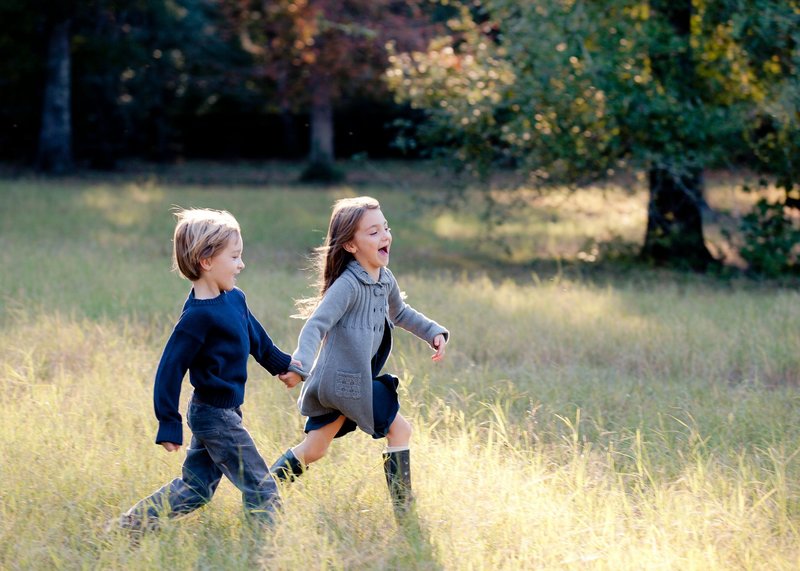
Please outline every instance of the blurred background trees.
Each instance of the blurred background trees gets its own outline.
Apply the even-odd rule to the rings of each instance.
[[[797,2],[762,0],[757,2],[693,0],[606,0],[594,2],[555,0],[521,3],[510,0],[488,0],[466,6],[450,24],[450,34],[434,40],[425,52],[394,54],[388,77],[399,98],[426,112],[427,120],[416,131],[424,146],[435,148],[464,169],[484,177],[500,166],[512,165],[535,185],[573,184],[602,179],[621,167],[647,171],[650,194],[647,231],[641,255],[657,263],[705,269],[712,260],[702,237],[703,169],[747,165],[779,177],[787,196],[780,208],[791,206],[797,191],[797,126],[798,116],[797,75],[800,8]]]
[[[308,165],[302,178],[309,180],[335,180],[341,177],[335,166],[334,139],[334,111],[343,101],[357,99],[364,101],[391,99],[381,78],[387,66],[386,43],[391,41],[405,49],[422,49],[425,45],[425,36],[432,30],[432,23],[415,0],[282,0],[271,2],[260,0],[241,0],[221,4],[232,29],[241,40],[241,46],[254,59],[254,77],[260,81],[273,112],[280,114],[286,147],[297,149],[298,145],[294,138],[293,117],[300,112],[307,112],[310,131]]]
[[[229,158],[310,157],[312,162],[332,169],[335,147],[341,157],[365,152],[377,157],[399,154],[391,145],[393,133],[384,127],[405,111],[393,101],[381,76],[387,66],[386,43],[391,40],[401,46],[423,48],[433,23],[416,1],[333,1],[155,0],[94,0],[52,3],[9,0],[0,4],[0,68],[3,88],[0,92],[0,158],[32,161],[40,151],[38,132],[45,125],[44,98],[57,86],[53,78],[61,77],[71,81],[57,88],[71,102],[60,106],[71,112],[70,133],[71,149],[58,145],[80,163],[99,168],[113,168],[118,158],[134,156],[158,161],[197,157]],[[62,30],[52,56],[57,58],[60,75],[48,71],[48,46],[54,30]],[[336,115],[348,124],[346,129],[334,130]],[[59,171],[40,161],[43,171]],[[47,136],[47,144],[56,145],[55,137]],[[64,74],[65,65],[71,65],[71,73]]]
[[[714,261],[705,245],[703,172],[709,168],[747,167],[778,184],[781,198],[764,202],[742,223],[748,246],[741,251],[751,267],[766,273],[796,270],[797,227],[790,215],[800,204],[800,2],[796,0],[539,0],[530,3],[511,0],[346,0],[136,0],[36,1],[5,0],[0,6],[0,159],[31,164],[43,172],[64,173],[76,166],[113,170],[121,160],[134,157],[149,160],[286,158],[306,160],[305,178],[328,180],[340,178],[335,159],[365,154],[373,158],[439,156],[455,169],[486,181],[496,172],[514,172],[539,189],[601,181],[624,169],[645,173],[649,189],[648,223],[641,256],[656,263],[704,270]]]

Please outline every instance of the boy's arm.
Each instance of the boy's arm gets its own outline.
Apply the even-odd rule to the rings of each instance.
[[[250,354],[273,376],[290,370],[291,356],[285,353],[276,346],[261,324],[252,314],[248,308],[248,331],[250,339]]]
[[[182,445],[182,419],[179,409],[180,394],[182,381],[191,363],[202,345],[201,341],[183,331],[174,329],[165,347],[157,370],[154,387],[154,410],[159,423],[156,444],[161,444],[166,442]]]

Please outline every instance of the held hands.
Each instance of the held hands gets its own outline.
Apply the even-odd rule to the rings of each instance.
[[[435,336],[432,344],[436,351],[432,357],[432,361],[436,362],[440,361],[444,357],[445,351],[446,340],[444,334],[439,334]]]
[[[286,387],[290,389],[294,387],[302,381],[302,377],[297,373],[293,371],[288,371],[278,375],[279,380],[284,383]],[[296,360],[292,360],[290,364],[302,369],[302,363]]]
[[[302,381],[301,376],[295,372],[291,371],[287,371],[289,372],[279,374],[278,376],[281,381],[290,389],[294,387]]]
[[[285,384],[287,388],[292,388],[302,381],[302,377],[297,373],[293,371],[288,371],[278,375],[278,378]],[[160,444],[169,452],[173,452],[178,451],[181,447],[181,445],[170,442],[161,442]],[[302,369],[302,362],[293,359],[290,364]]]

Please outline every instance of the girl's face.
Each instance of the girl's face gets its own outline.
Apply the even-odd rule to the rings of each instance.
[[[380,274],[380,268],[388,265],[390,249],[392,238],[391,232],[387,222],[380,209],[371,209],[366,211],[359,221],[356,232],[352,240],[345,245],[345,250],[351,253],[363,268],[377,281]]]
[[[245,265],[242,259],[243,247],[243,242],[240,234],[235,234],[228,242],[224,249],[220,251],[207,261],[207,265],[204,268],[203,278],[212,290],[217,292],[233,290],[236,284],[236,276],[244,269]]]

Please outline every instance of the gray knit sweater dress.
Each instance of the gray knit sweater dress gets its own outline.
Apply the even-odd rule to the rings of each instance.
[[[373,280],[356,260],[351,260],[343,273],[330,286],[300,332],[297,347],[292,357],[303,364],[304,382],[298,402],[299,411],[310,419],[335,419],[341,414],[365,432],[377,438],[384,435],[375,431],[373,392],[373,382],[376,376],[374,356],[381,350],[380,365],[384,362],[391,349],[390,330],[397,326],[412,333],[432,346],[434,338],[440,333],[449,338],[448,330],[409,306],[404,300],[393,274],[386,268],[381,268],[378,281]],[[308,363],[313,363],[308,373]]]

